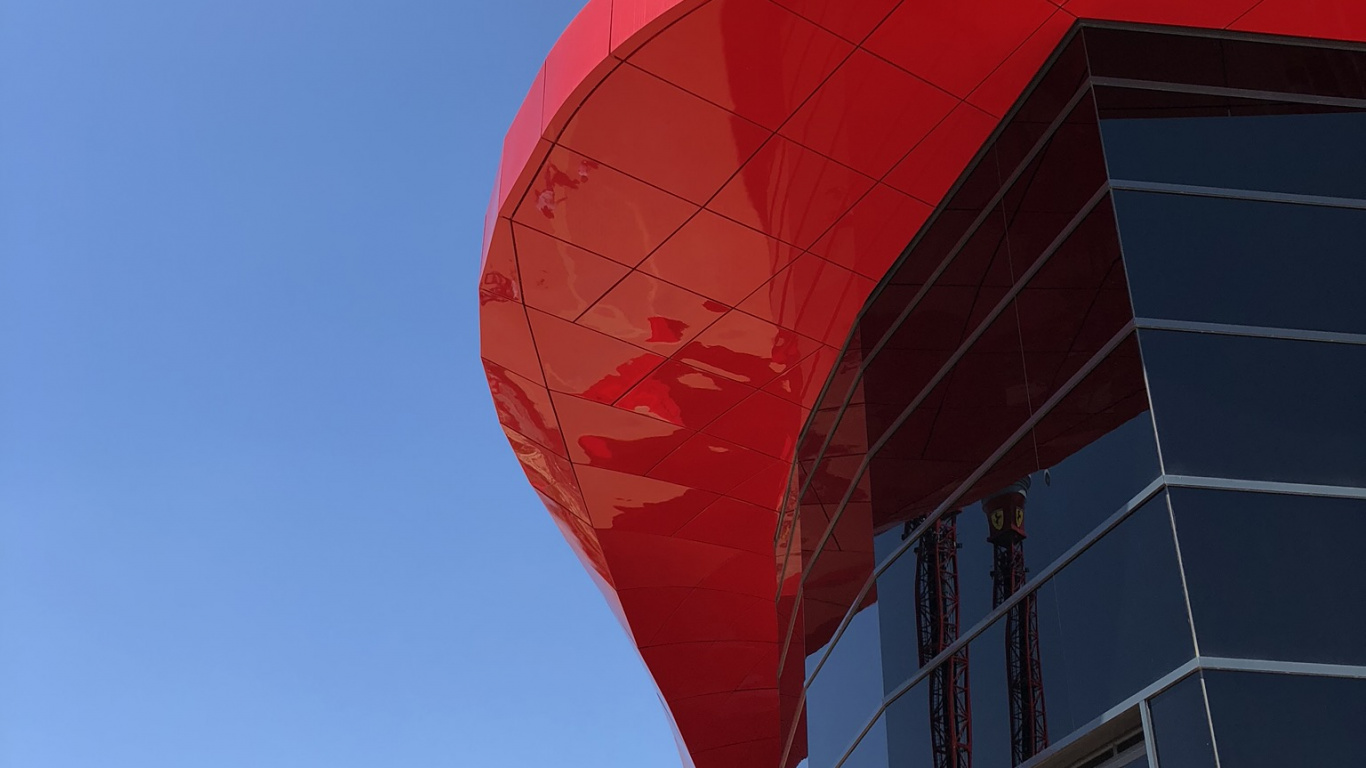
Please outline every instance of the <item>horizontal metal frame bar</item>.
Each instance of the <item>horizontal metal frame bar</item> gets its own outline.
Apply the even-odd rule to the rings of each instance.
[[[1141,330],[1172,331],[1299,341],[1336,343],[1355,345],[1366,345],[1366,334],[1272,327],[1176,320],[1145,318],[1137,318],[1134,324]]]
[[[1241,659],[1217,657],[1199,657],[1197,660],[1201,669],[1212,671],[1227,671],[1328,677],[1366,680],[1366,666],[1253,659]]]
[[[1360,199],[1310,195],[1238,188],[1230,188],[1123,179],[1111,179],[1111,187],[1117,191],[1125,191],[1159,193],[1216,198],[1360,210],[1366,209],[1366,200]]]
[[[1347,499],[1366,500],[1366,487],[1340,486],[1273,481],[1177,475],[1165,475],[1165,482],[1170,487],[1292,495],[1326,497]]]
[[[1091,81],[1094,85],[1149,91],[1240,98],[1285,103],[1298,103],[1366,110],[1366,100],[1322,95],[1217,86],[1101,76],[1092,76]]]

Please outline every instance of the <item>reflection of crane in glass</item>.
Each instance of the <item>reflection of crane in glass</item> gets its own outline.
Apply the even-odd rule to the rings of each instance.
[[[919,661],[922,667],[959,638],[959,586],[957,560],[956,511],[936,520],[921,537],[916,547],[917,563],[915,586]],[[965,644],[929,674],[931,737],[935,768],[971,768],[971,718],[968,685],[968,649]],[[921,518],[907,523],[907,533],[922,522]]]
[[[1010,608],[1005,616],[1006,632],[1007,684],[1009,689],[1012,765],[1019,765],[1048,746],[1047,724],[1040,658],[1036,593],[1031,591]],[[993,608],[998,607],[1025,586],[1027,575],[1024,557],[1024,510],[1031,479],[1026,477],[982,502],[988,521],[988,540],[993,546]]]
[[[923,667],[957,640],[960,633],[957,522],[957,510],[935,521],[920,538],[915,549],[917,560],[915,587],[919,662]],[[1049,746],[1041,671],[1036,594],[1031,591],[1008,610],[1005,617],[1007,682],[1010,711],[1012,765],[1016,767]],[[931,742],[934,768],[970,768],[972,747],[968,647],[964,644],[929,674]],[[1024,507],[1031,480],[1027,477],[981,502],[988,521],[988,542],[993,545],[993,609],[1000,606],[1024,587],[1027,574],[1024,557]],[[903,539],[926,519],[922,517],[906,522]]]

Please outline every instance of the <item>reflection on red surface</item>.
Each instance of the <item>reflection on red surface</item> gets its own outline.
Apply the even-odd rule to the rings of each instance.
[[[780,624],[828,625],[827,616],[796,617],[791,576],[775,584],[773,537],[796,438],[839,356],[837,351],[869,292],[1078,16],[1366,40],[1366,5],[1355,0],[966,0],[952,3],[921,0],[591,0],[549,55],[506,139],[486,232],[479,298],[483,356],[500,422],[535,488],[626,624],[660,687],[691,762],[700,768],[772,766],[778,763],[780,707],[790,721],[799,702],[778,692]],[[849,488],[866,435],[850,433],[829,415],[817,423],[845,455],[816,470],[822,509]],[[971,370],[981,361],[968,358],[961,377],[936,392],[933,407],[971,427]],[[952,437],[910,425],[922,442],[901,447],[945,456],[943,484],[959,471]],[[921,376],[911,352],[956,346],[961,328],[933,325],[908,352],[907,377]],[[950,314],[970,299],[951,275],[925,304]],[[832,570],[867,568],[868,552],[830,550]],[[1022,295],[1019,309],[1049,323],[1047,296]],[[990,284],[990,258],[959,278],[960,286]],[[858,422],[878,422],[885,404],[870,392]],[[913,281],[888,288],[891,307],[919,288]],[[1031,364],[1064,375],[1071,360],[1040,358]],[[799,559],[811,532],[785,530]],[[1037,399],[1050,384],[1032,375],[1021,384]],[[785,655],[781,673],[801,672],[801,652]],[[930,472],[911,493],[937,498]]]

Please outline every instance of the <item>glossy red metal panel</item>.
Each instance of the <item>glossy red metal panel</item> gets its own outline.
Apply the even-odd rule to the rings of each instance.
[[[643,476],[638,473],[579,467],[579,475],[585,501],[591,510],[592,521],[599,531],[613,530],[669,536],[686,524],[717,500],[717,494]]]
[[[720,319],[679,352],[676,358],[702,370],[713,372],[760,388],[794,366],[820,344],[774,324],[738,311],[732,311]]]
[[[525,308],[522,304],[502,296],[479,291],[481,326],[481,350],[484,359],[537,383],[545,383],[542,367],[529,326]]]
[[[723,496],[705,508],[675,533],[677,537],[726,546],[740,546],[758,554],[767,555],[771,553],[774,516],[772,509]]]
[[[749,0],[712,0],[660,33],[645,46],[631,55],[628,61],[706,99],[771,129],[779,127],[853,49],[852,45],[811,22],[772,3]]]
[[[844,0],[773,0],[779,4],[830,31],[852,42],[861,42],[901,0],[861,0],[855,3]]]
[[[483,364],[500,423],[555,453],[561,456],[568,455],[549,390],[498,365],[485,360]]]
[[[874,184],[872,179],[792,141],[774,136],[708,204],[709,209],[804,249],[809,247],[854,203]],[[793,198],[803,201],[799,205],[793,206]]]
[[[486,227],[480,298],[482,350],[498,417],[533,486],[637,643],[660,687],[686,751],[698,768],[748,768],[778,764],[780,707],[793,722],[796,702],[779,699],[773,528],[792,466],[791,443],[839,356],[838,349],[864,294],[911,238],[1078,15],[1359,40],[1366,37],[1366,5],[1345,0],[1239,0],[1070,0],[1063,13],[1047,0],[864,0],[593,0],[550,53],[506,138]],[[854,472],[835,460],[815,482],[842,494]],[[836,446],[858,443],[860,435],[834,434]],[[783,620],[797,614],[785,592]],[[832,550],[834,560],[867,554]],[[961,301],[947,292],[926,300]]]
[[[522,299],[529,306],[569,320],[576,319],[630,271],[627,267],[535,230],[503,219],[512,227],[512,239],[516,244],[516,255]]]
[[[604,76],[619,63],[610,56],[610,45],[612,14],[610,2],[598,0],[588,3],[573,20],[551,50],[546,59],[542,128],[546,137],[553,139],[570,112],[562,108],[568,103],[576,103]]]
[[[903,3],[863,44],[868,50],[963,99],[975,88],[1057,9],[1048,0],[974,0],[970,2],[954,2],[950,0],[913,0]]]
[[[729,310],[725,305],[638,271],[632,271],[577,320],[579,324],[663,355],[672,353],[694,338]]]
[[[603,403],[612,403],[662,362],[662,357],[607,335],[535,310],[527,310],[540,352],[540,358],[549,390],[579,395]]]
[[[880,280],[933,210],[929,205],[883,184],[877,184],[856,204],[812,247],[811,252],[836,264],[873,280]]]
[[[573,437],[568,445],[568,456],[576,465],[598,467],[642,475],[679,446],[691,435],[690,431],[654,418],[571,395],[552,394],[560,425]]]
[[[743,311],[805,336],[831,345],[842,344],[854,319],[874,285],[874,281],[808,253],[801,257],[775,276],[765,287],[756,292],[738,308]]]
[[[515,301],[522,301],[521,291],[518,274],[518,264],[512,240],[509,234],[512,226],[508,220],[499,218],[489,224],[494,231],[490,232],[480,282],[480,290],[486,293]]]
[[[800,406],[765,392],[757,391],[716,419],[706,430],[711,434],[786,462],[791,456],[804,414]]]
[[[813,407],[825,382],[827,376],[839,354],[839,350],[833,346],[822,346],[765,387],[765,391],[793,402],[808,410]]]
[[[650,477],[723,494],[730,492],[741,483],[774,464],[774,459],[704,432],[695,434],[649,472]]]
[[[678,197],[562,147],[555,147],[548,155],[523,197],[514,217],[516,221],[629,266],[639,263],[696,211],[697,207]]]
[[[1198,2],[1185,2],[1181,0],[1070,0],[1063,4],[1063,8],[1072,14],[1083,18],[1100,18],[1127,21],[1212,28],[1222,28],[1232,23],[1261,0],[1202,0]],[[1296,5],[1301,7],[1305,4],[1297,1]]]
[[[1349,0],[1264,0],[1231,24],[1231,28],[1244,31],[1356,41],[1366,41],[1366,4]]]
[[[752,388],[728,378],[704,371],[671,359],[660,366],[617,402],[616,407],[643,414],[674,424],[696,430],[704,429],[718,417],[754,392]]]
[[[699,204],[706,202],[764,142],[771,132],[634,66],[624,65],[614,70],[596,90],[591,101],[580,108],[559,138],[560,144],[595,160]]]
[[[926,203],[937,203],[949,189],[998,123],[999,119],[969,104],[962,104],[957,108],[898,164],[884,179],[886,184]]]
[[[756,230],[703,209],[655,251],[638,269],[731,306],[736,305],[797,256],[800,250]]]
[[[967,101],[994,116],[1002,116],[1009,110],[1022,90],[1034,77],[1076,20],[1074,16],[1064,10],[1054,13],[1017,49],[969,95]]]
[[[907,145],[917,143],[960,102],[956,97],[863,50],[857,50],[817,90],[781,129],[780,134],[874,178],[880,178],[903,156]]]
[[[646,646],[640,650],[649,667],[681,671],[691,668],[704,668],[712,671],[711,675],[677,675],[669,677],[668,689],[660,688],[665,697],[681,699],[701,695],[731,691],[747,687],[753,672],[772,656],[771,644],[761,641],[737,641],[721,642],[714,642]]]

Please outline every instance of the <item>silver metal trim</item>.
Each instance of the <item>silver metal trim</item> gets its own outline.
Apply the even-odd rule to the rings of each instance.
[[[1202,669],[1212,671],[1227,671],[1297,675],[1357,679],[1366,679],[1366,666],[1253,659],[1241,659],[1218,657],[1201,657],[1197,659]]]
[[[1359,109],[1366,109],[1366,100],[1343,97],[1220,86],[1177,83],[1105,76],[1092,76],[1091,81],[1094,85],[1151,91],[1228,97],[1287,103],[1299,103]]]
[[[1160,768],[1157,757],[1154,732],[1148,698],[1139,703],[1139,710],[1144,736],[1144,747],[1150,768]]]
[[[1165,480],[1168,487],[1251,492],[1290,495],[1313,496],[1366,500],[1366,487],[1337,486],[1271,481],[1175,475],[1166,475]]]
[[[1178,320],[1146,318],[1136,318],[1135,323],[1140,330],[1174,331],[1287,340],[1366,345],[1366,334],[1298,329]]]
[[[1213,718],[1208,696],[1207,685],[1203,675],[1200,675],[1198,679],[1207,719],[1207,725],[1210,736],[1210,745],[1214,756],[1215,768],[1220,768],[1221,764],[1215,731]]]
[[[1111,187],[1117,191],[1150,192],[1263,202],[1280,203],[1361,210],[1366,209],[1366,200],[1246,189],[1239,189],[1135,180],[1111,179]]]

